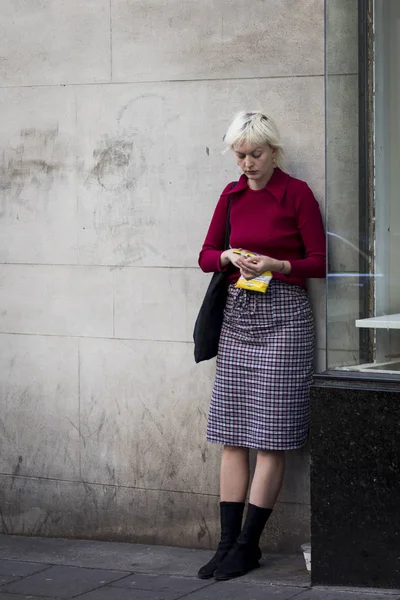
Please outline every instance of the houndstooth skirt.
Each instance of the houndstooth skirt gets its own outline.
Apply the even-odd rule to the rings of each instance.
[[[309,390],[312,379],[315,337],[315,329],[312,311],[306,289],[272,279],[266,294],[229,287],[217,359],[216,372],[207,428],[207,440],[214,443],[266,450],[287,450],[299,448],[307,442],[309,423]]]

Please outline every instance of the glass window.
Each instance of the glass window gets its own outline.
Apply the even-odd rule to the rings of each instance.
[[[327,369],[399,374],[400,368],[400,93],[400,0],[335,1],[326,3],[326,87],[327,183],[328,273],[327,282]]]

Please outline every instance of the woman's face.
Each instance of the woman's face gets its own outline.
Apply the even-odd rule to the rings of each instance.
[[[234,151],[238,165],[246,175],[249,181],[249,186],[253,188],[253,183],[257,188],[260,184],[265,185],[273,173],[274,165],[273,161],[276,153],[276,150],[267,144],[263,145],[253,145],[243,142],[239,145],[234,147]]]

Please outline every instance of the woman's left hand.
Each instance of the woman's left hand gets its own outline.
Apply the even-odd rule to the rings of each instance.
[[[258,276],[267,271],[276,270],[279,263],[282,264],[282,262],[267,256],[255,256],[247,258],[242,257],[238,260],[236,264],[240,269],[242,274],[245,279],[252,279]]]

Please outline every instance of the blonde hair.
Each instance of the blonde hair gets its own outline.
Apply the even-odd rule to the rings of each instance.
[[[275,159],[278,167],[284,168],[284,153],[280,138],[279,130],[273,120],[265,115],[260,111],[247,112],[241,111],[235,116],[224,137],[224,141],[231,150],[245,142],[251,144],[263,145],[267,144],[276,150]]]

